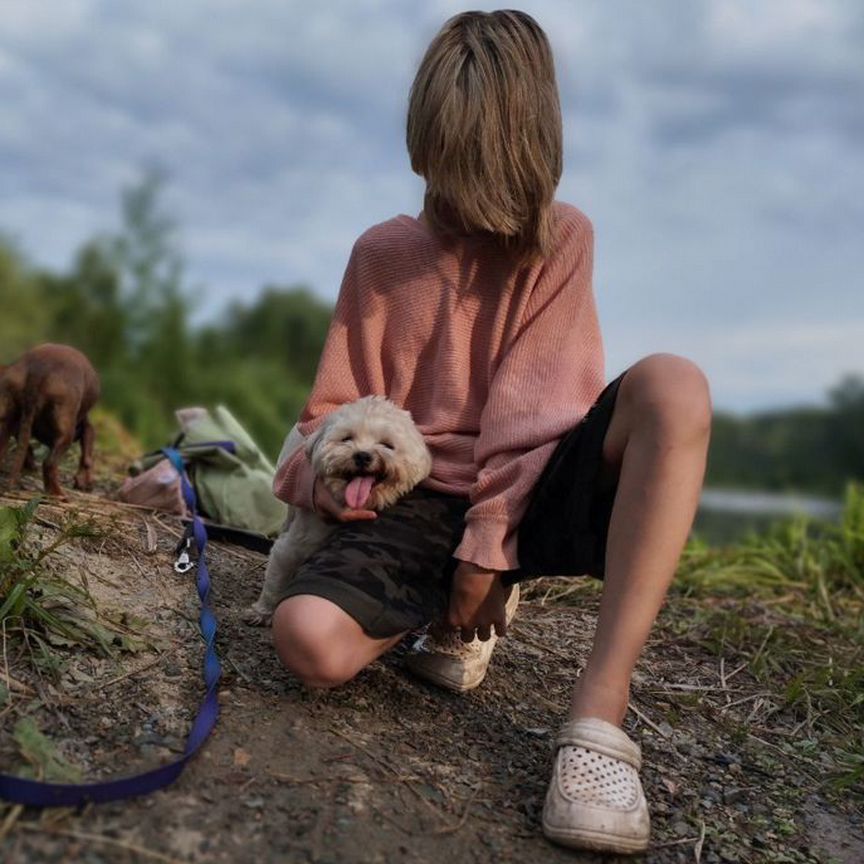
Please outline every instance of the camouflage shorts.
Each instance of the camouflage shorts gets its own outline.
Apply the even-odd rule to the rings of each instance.
[[[331,600],[357,620],[369,636],[383,638],[423,626],[445,610],[449,592],[449,581],[456,564],[452,554],[461,539],[468,502],[464,499],[423,489],[416,489],[378,515],[376,520],[340,524],[323,547],[301,566],[282,598],[302,594],[312,594]]]
[[[462,537],[468,500],[417,488],[372,520],[339,525],[323,547],[301,566],[282,598],[308,593],[329,599],[350,614],[372,638],[384,638],[423,626],[447,609],[450,579],[457,563],[451,556]],[[601,484],[602,444],[612,416],[621,376],[608,385],[581,423],[563,438],[538,482],[518,533],[519,556],[524,568],[501,574],[506,584],[541,575],[603,575],[607,533],[617,483],[607,477]]]

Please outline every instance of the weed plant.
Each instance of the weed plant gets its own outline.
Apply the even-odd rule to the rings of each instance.
[[[725,669],[746,668],[770,697],[737,732],[742,739],[771,727],[781,742],[789,742],[795,752],[811,760],[817,759],[826,785],[864,793],[864,486],[853,484],[847,488],[841,522],[832,524],[802,518],[777,524],[727,546],[712,546],[697,536],[688,541],[664,610],[658,618],[658,640],[697,644],[725,661]],[[525,598],[558,605],[578,605],[601,590],[594,580],[542,579],[526,584]]]
[[[48,566],[50,557],[62,546],[78,539],[96,537],[99,533],[94,523],[69,517],[55,538],[44,544],[36,539],[35,521],[40,499],[34,498],[22,507],[0,506],[0,627],[5,637],[19,635],[38,650],[36,658],[44,668],[56,671],[58,664],[52,646],[83,646],[109,656],[119,634],[98,620],[96,605],[85,583],[75,584],[68,578],[57,574]]]
[[[786,713],[801,743],[812,752],[821,751],[829,774],[840,787],[860,787],[864,778],[864,538],[864,486],[852,484],[847,488],[842,519],[838,525],[801,518],[776,525],[764,534],[752,534],[736,545],[713,549],[697,538],[689,543],[683,555],[671,602],[690,603],[690,615],[678,621],[677,628],[729,661],[744,660],[756,678],[781,696],[778,714]]]

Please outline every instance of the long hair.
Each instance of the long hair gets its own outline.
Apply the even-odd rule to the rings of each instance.
[[[434,230],[446,235],[488,233],[521,256],[532,257],[549,253],[553,230],[552,202],[562,169],[562,122],[552,54],[546,35],[533,18],[523,12],[507,11],[462,13],[448,20],[427,49],[411,88],[407,121],[407,144],[413,170],[426,180],[424,214]]]

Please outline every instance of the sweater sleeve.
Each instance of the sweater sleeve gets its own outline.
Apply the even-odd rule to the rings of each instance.
[[[284,460],[278,465],[273,484],[273,490],[276,497],[293,505],[307,509],[313,509],[314,472],[302,445],[302,441],[316,430],[324,421],[327,415],[342,405],[354,401],[369,390],[361,365],[351,362],[351,322],[360,320],[357,313],[358,241],[349,258],[312,389],[295,430],[301,437],[300,445],[284,455]]]
[[[492,378],[475,446],[477,478],[470,491],[471,506],[466,515],[466,528],[454,557],[499,571],[518,568],[517,529],[534,485],[560,439],[581,420],[603,387],[603,351],[592,287],[593,232],[589,221],[581,216],[564,224],[558,249],[545,263],[527,303],[521,325]]]

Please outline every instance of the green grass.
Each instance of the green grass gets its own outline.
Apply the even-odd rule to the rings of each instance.
[[[687,610],[673,625],[680,635],[686,634],[729,662],[746,662],[751,674],[780,697],[782,710],[804,746],[831,754],[835,769],[826,772],[831,782],[840,787],[860,787],[864,781],[864,537],[864,487],[852,483],[847,490],[842,521],[837,525],[802,519],[776,525],[764,534],[752,534],[739,544],[714,549],[697,540],[687,544],[669,602]]]
[[[743,665],[757,681],[753,686],[772,694],[772,706],[760,712],[759,720],[777,729],[778,740],[791,742],[801,756],[826,756],[820,776],[826,786],[864,792],[864,493],[864,486],[852,484],[847,489],[842,520],[837,524],[801,519],[776,524],[762,533],[752,533],[742,541],[716,548],[695,537],[685,547],[664,609],[657,621],[658,638],[697,645],[725,661],[726,672]],[[578,605],[586,595],[597,595],[602,589],[594,580],[550,580],[529,584],[525,596],[553,604]],[[754,729],[747,723],[739,731],[744,741]],[[676,696],[676,704],[684,705],[687,696]]]
[[[71,542],[100,537],[99,527],[91,520],[80,521],[75,515],[68,517],[58,533],[46,543],[37,539],[35,525],[40,499],[34,498],[22,507],[0,506],[0,627],[5,635],[12,637],[19,636],[36,649],[34,656],[42,667],[54,673],[59,670],[60,661],[54,649],[60,647],[85,647],[110,656],[117,644],[123,644],[123,635],[101,620],[93,598],[84,581],[77,584],[53,572],[49,565],[51,557],[61,547]]]
[[[760,592],[805,588],[818,597],[825,613],[831,618],[835,614],[828,590],[850,593],[859,600],[864,599],[864,487],[851,483],[847,489],[842,519],[839,524],[824,523],[802,517],[775,525],[763,533],[752,533],[737,545],[714,548],[697,539],[687,545],[679,567],[678,582],[701,590],[707,587],[726,593],[733,593],[743,588]]]

